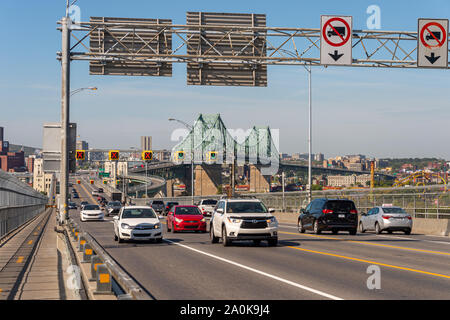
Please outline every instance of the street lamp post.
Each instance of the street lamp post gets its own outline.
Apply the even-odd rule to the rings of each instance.
[[[193,206],[194,204],[194,137],[192,134],[191,143],[191,200]],[[188,124],[183,121],[177,119],[171,118],[167,119],[170,121],[174,121],[178,122],[182,124],[187,128],[192,131],[193,128],[194,127]]]

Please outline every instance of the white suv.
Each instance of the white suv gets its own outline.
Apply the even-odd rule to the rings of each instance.
[[[253,240],[255,244],[259,244],[261,240],[267,240],[270,246],[276,246],[278,242],[278,221],[272,214],[275,209],[267,209],[261,201],[256,199],[221,199],[218,203],[214,211],[210,224],[210,235],[212,243],[217,243],[221,237],[224,246],[229,246],[233,240]]]

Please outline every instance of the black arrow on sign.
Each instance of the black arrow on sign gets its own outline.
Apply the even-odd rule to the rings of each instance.
[[[336,61],[337,61],[345,54],[338,54],[338,51],[336,50],[335,49],[334,54],[329,53],[330,56]]]
[[[429,61],[432,65],[433,64],[441,57],[439,56],[435,57],[435,53],[434,52],[430,54],[432,55],[430,56],[426,56],[425,54],[425,56]]]

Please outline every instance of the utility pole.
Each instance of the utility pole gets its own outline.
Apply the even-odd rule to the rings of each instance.
[[[71,21],[67,16],[62,18],[61,22],[62,28],[62,40],[61,63],[62,76],[61,97],[61,155],[60,178],[60,223],[66,222],[68,218],[68,212],[67,207],[68,203],[68,190],[69,168],[68,143],[70,101],[70,25]]]
[[[311,79],[312,67],[310,63],[309,68],[309,69],[305,67],[308,72],[309,92],[309,123],[308,144],[308,154],[309,152],[308,159],[308,202],[311,202],[312,198],[312,88]]]

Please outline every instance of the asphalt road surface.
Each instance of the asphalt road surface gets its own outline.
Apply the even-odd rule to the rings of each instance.
[[[265,299],[420,299],[450,299],[450,239],[446,237],[429,236],[412,234],[407,236],[401,233],[377,235],[369,232],[352,236],[344,232],[334,235],[327,233],[316,235],[310,233],[300,234],[295,225],[281,223],[279,231],[279,246],[270,248],[265,241],[256,247],[251,241],[235,243],[230,247],[210,243],[209,233],[168,233],[163,219],[164,241],[159,244],[155,243],[127,242],[119,245],[114,239],[112,217],[106,217],[104,222],[79,222],[79,211],[71,210],[70,215],[88,232],[150,293],[157,299],[186,299],[190,300],[205,299],[237,300],[242,299],[260,300]],[[80,194],[77,204],[85,200],[91,203],[97,203],[91,195],[93,188],[85,179],[81,185],[73,184]]]

